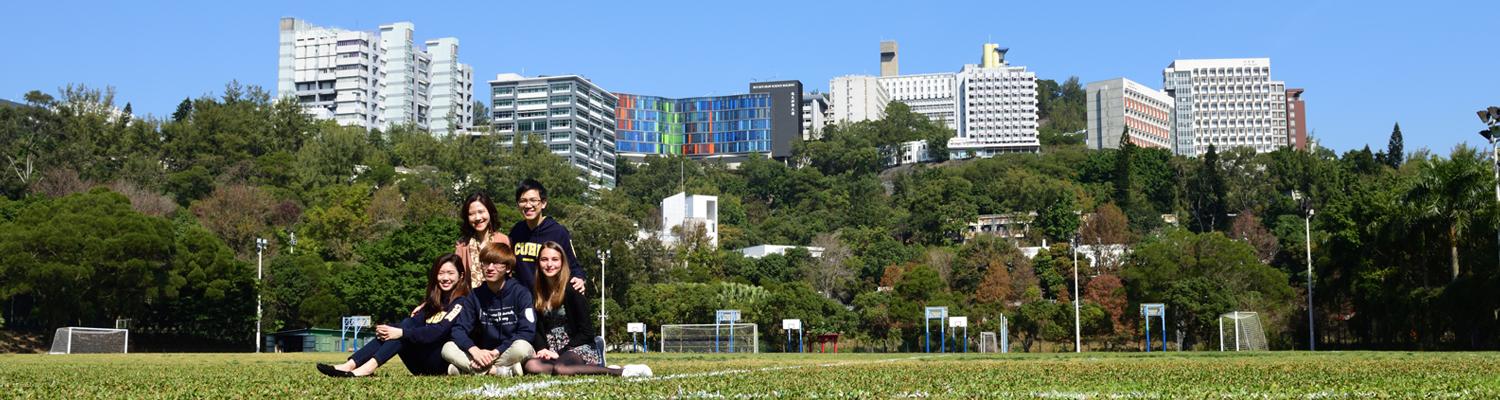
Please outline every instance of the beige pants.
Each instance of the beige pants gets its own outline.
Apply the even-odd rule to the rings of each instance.
[[[507,367],[521,363],[532,357],[535,353],[533,347],[529,342],[522,340],[517,340],[494,361],[494,365]],[[466,350],[460,349],[454,342],[446,342],[443,346],[441,352],[443,359],[458,369],[461,373],[468,374],[476,373],[470,366],[471,358]]]

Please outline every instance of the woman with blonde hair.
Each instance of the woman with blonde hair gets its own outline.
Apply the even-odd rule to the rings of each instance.
[[[646,365],[627,365],[623,368],[608,368],[601,366],[597,349],[593,348],[594,327],[588,299],[570,284],[570,270],[563,246],[556,242],[543,242],[537,258],[538,270],[533,283],[533,303],[538,315],[536,334],[531,343],[536,352],[535,356],[524,364],[525,373],[548,375],[584,375],[649,376],[653,373]]]

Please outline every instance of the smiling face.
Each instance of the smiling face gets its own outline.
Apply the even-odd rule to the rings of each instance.
[[[475,232],[481,233],[488,232],[491,216],[484,204],[478,201],[469,203],[467,217],[468,222]]]
[[[543,248],[538,257],[539,268],[543,275],[548,278],[555,277],[562,269],[562,254],[554,248]]]
[[[518,197],[518,209],[525,220],[533,224],[539,223],[542,217],[542,213],[548,205],[537,190],[527,190]]]
[[[440,267],[437,273],[437,284],[441,291],[445,293],[452,291],[459,281],[459,274],[457,266],[451,262],[447,262]]]

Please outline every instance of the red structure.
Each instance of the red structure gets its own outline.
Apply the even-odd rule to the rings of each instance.
[[[826,334],[821,334],[816,337],[816,341],[819,345],[819,352],[826,353],[824,346],[828,343],[833,343],[833,349],[836,354],[838,350],[838,339],[840,335],[837,333],[828,333]]]
[[[1286,109],[1287,133],[1291,141],[1290,145],[1296,149],[1305,151],[1309,150],[1309,146],[1306,123],[1306,110],[1305,102],[1300,98],[1305,89],[1299,88],[1286,89]]]

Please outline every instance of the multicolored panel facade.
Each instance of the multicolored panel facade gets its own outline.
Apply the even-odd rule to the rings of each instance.
[[[772,152],[770,107],[771,99],[769,94],[746,94],[726,96],[677,99],[643,95],[617,94],[616,113],[616,137],[617,151],[623,155],[685,155],[696,158],[741,155]]]

